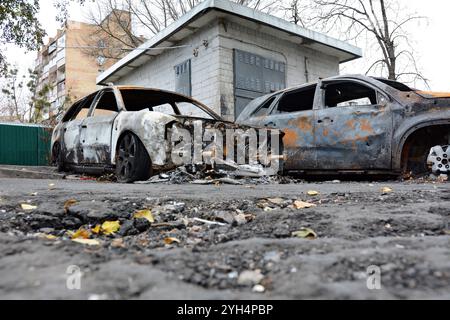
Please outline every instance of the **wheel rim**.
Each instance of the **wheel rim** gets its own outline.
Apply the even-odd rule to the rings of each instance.
[[[121,178],[129,178],[132,174],[134,170],[135,166],[136,152],[136,142],[135,137],[130,135],[126,135],[122,140],[119,147],[118,158],[118,173]]]
[[[439,146],[441,145],[431,148],[427,161],[428,166],[430,167],[433,173],[442,173],[446,174],[450,173],[450,146]]]

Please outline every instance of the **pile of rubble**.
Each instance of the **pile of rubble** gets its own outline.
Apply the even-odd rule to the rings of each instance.
[[[215,170],[193,170],[184,166],[175,169],[169,172],[161,173],[153,177],[147,181],[135,182],[137,184],[154,184],[158,183],[175,184],[184,184],[211,185],[228,184],[232,185],[263,184],[281,184],[302,183],[303,181],[292,177],[279,175],[271,176],[245,176],[235,172],[221,169]]]

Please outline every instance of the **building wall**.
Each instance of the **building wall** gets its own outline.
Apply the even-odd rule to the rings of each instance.
[[[286,62],[286,83],[288,87],[293,86],[307,82],[305,70],[305,57],[307,58],[308,82],[339,74],[339,58],[326,55],[322,53],[260,32],[249,27],[245,27],[234,22],[226,21],[217,21],[197,31],[193,36],[182,41],[176,45],[192,45],[185,48],[165,51],[137,69],[131,71],[116,83],[122,85],[139,85],[170,90],[175,90],[175,77],[174,66],[186,60],[191,58],[192,78],[192,97],[207,105],[228,120],[234,120],[234,87],[233,50],[238,49],[260,55],[266,58]],[[207,49],[202,44],[205,39],[209,40]],[[193,52],[198,47],[198,57],[193,56]]]
[[[137,85],[175,91],[175,66],[191,58],[191,74],[192,96],[196,99],[211,107],[215,112],[220,113],[219,76],[219,70],[217,67],[219,64],[219,28],[217,22],[212,24],[199,30],[193,35],[181,41],[177,46],[187,45],[187,47],[167,50],[164,53],[157,56],[139,68],[130,72],[119,80],[116,84],[123,85]],[[204,39],[208,39],[208,47],[203,46]],[[198,56],[194,55],[194,49],[198,50]]]
[[[326,55],[322,53],[288,41],[280,39],[234,22],[227,21],[220,24],[219,35],[220,33],[220,87],[223,115],[229,120],[234,120],[234,78],[233,63],[234,49],[238,49],[260,55],[264,57],[286,63],[286,86],[290,87],[314,81],[339,74],[339,58]],[[309,74],[306,75],[306,68]],[[305,57],[306,63],[307,67],[305,68]]]
[[[99,67],[96,62],[95,58],[89,55],[89,53],[82,49],[75,48],[73,47],[85,46],[89,46],[86,40],[93,30],[92,31],[92,26],[78,22],[70,22],[66,31],[66,44],[68,48],[66,50],[66,90],[72,100],[77,100],[91,92],[95,91],[97,87],[95,79],[98,74]]]

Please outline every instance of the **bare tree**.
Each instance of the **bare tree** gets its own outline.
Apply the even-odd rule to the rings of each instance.
[[[307,25],[328,33],[338,30],[341,36],[346,40],[366,41],[369,49],[375,50],[378,56],[370,65],[365,74],[372,72],[382,74],[393,80],[405,79],[414,81],[421,80],[427,84],[427,80],[420,71],[417,64],[415,51],[410,41],[411,37],[408,33],[407,28],[413,21],[426,19],[425,17],[410,11],[406,8],[401,7],[400,3],[395,0],[312,0]]]
[[[1,88],[1,92],[3,96],[0,107],[0,115],[8,117],[10,121],[26,122],[29,115],[29,109],[27,93],[25,87],[26,75],[20,75],[19,70],[15,67],[8,66],[7,71],[4,73],[3,84]]]

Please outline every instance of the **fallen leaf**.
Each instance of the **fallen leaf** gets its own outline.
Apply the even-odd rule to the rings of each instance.
[[[173,237],[168,237],[164,239],[164,243],[168,245],[170,245],[174,243],[180,243],[182,242],[178,239]]]
[[[95,227],[90,230],[95,234],[99,234],[101,231],[101,227],[100,225],[96,225]]]
[[[317,237],[317,235],[312,229],[308,228],[303,228],[298,231],[292,233],[293,238],[294,237],[310,239],[316,239]]]
[[[98,240],[92,239],[72,239],[72,241],[78,243],[86,245],[93,246],[100,245],[100,242]]]
[[[21,204],[21,208],[24,210],[33,210],[37,209],[37,206],[26,204]]]
[[[381,189],[381,193],[383,194],[387,194],[393,192],[393,189],[389,187],[384,187]]]
[[[39,194],[36,192],[29,194],[32,196],[36,196]]]
[[[319,192],[317,191],[311,190],[306,193],[310,196],[315,196],[319,195]]]
[[[81,228],[70,236],[72,240],[79,239],[88,239],[90,236],[90,232],[88,230]]]
[[[278,205],[283,203],[286,201],[282,198],[268,198],[267,200],[273,204],[277,204]]]
[[[141,218],[148,220],[151,223],[155,223],[154,218],[151,211],[149,210],[143,210],[139,211],[134,214],[134,218],[138,219]]]
[[[298,200],[294,202],[294,207],[297,209],[301,209],[315,207],[318,205]]]
[[[53,240],[57,239],[57,237],[53,235],[45,235],[45,238],[49,240]]]
[[[108,235],[112,234],[116,232],[120,229],[120,222],[118,221],[107,221],[103,223],[101,227],[101,230],[103,234]]]
[[[69,199],[71,200],[67,200],[64,205],[64,210],[66,214],[68,209],[68,208],[76,204],[77,202],[77,200],[73,199]]]

